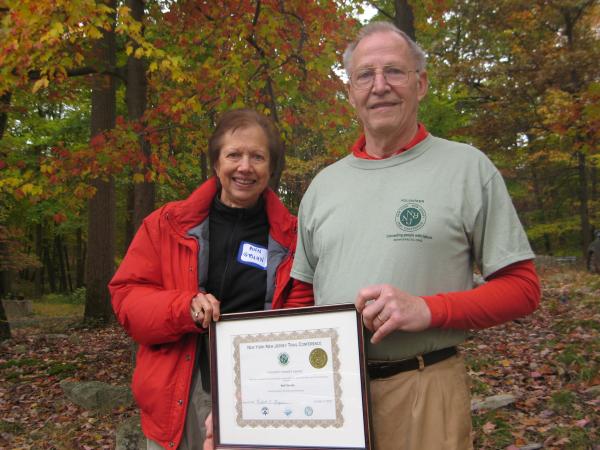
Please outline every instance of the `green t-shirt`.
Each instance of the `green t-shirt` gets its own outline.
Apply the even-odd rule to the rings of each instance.
[[[299,238],[292,273],[293,277],[313,284],[316,305],[353,302],[359,289],[368,285],[388,283],[414,295],[430,295],[443,292],[460,291],[472,288],[473,268],[476,263],[485,277],[510,264],[534,257],[500,173],[483,153],[470,146],[430,136],[410,150],[384,160],[366,160],[350,155],[326,168],[317,175],[309,187],[301,203],[299,213]],[[460,343],[466,336],[466,330],[431,329],[418,333],[395,332],[378,345],[368,344],[367,353],[371,360],[402,359]]]

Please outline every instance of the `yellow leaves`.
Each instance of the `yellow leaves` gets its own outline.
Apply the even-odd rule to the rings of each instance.
[[[94,39],[98,39],[102,38],[102,33],[98,28],[94,27],[89,27],[87,30],[87,34],[90,38]]]
[[[145,178],[143,174],[141,173],[136,173],[133,175],[133,179],[134,183],[143,183],[145,180]]]
[[[41,164],[40,167],[40,172],[43,174],[50,174],[54,172],[54,170],[52,166],[48,164]]]
[[[48,87],[49,83],[48,77],[44,76],[35,82],[32,88],[32,92],[35,93],[41,89],[44,88]]]
[[[4,176],[4,177],[0,179],[0,189],[5,188],[14,188],[18,187],[21,183],[22,181],[20,178],[16,177],[8,177]]]
[[[160,62],[159,66],[162,71],[168,71],[171,67],[172,66],[170,61],[167,59],[165,59]]]
[[[84,55],[78,52],[74,54],[74,58],[75,62],[77,65],[81,65],[83,62],[85,58],[84,59]]]
[[[139,47],[135,50],[134,55],[134,57],[138,59],[141,59],[144,55],[144,49],[140,47]]]
[[[108,15],[112,14],[115,10],[109,6],[100,2],[96,2],[96,9],[99,13],[104,15]]]
[[[52,41],[61,38],[64,33],[64,25],[60,22],[53,22],[51,26],[49,31],[40,38],[40,42]]]
[[[41,194],[43,190],[40,186],[32,184],[33,183],[27,183],[22,186],[21,185],[21,190],[24,194],[28,195],[33,196]]]
[[[127,6],[123,5],[117,8],[117,14],[123,21],[125,18],[129,18],[131,15],[131,9]]]
[[[22,177],[16,176],[5,177],[0,180],[0,192],[6,192],[19,198],[26,197],[36,197],[43,193],[43,189],[40,185],[29,182],[24,182],[25,179],[31,178],[31,176],[27,176],[26,172]]]
[[[196,95],[192,96],[186,100],[185,105],[186,103],[186,109],[190,110],[195,113],[201,113],[202,111],[202,107],[201,103]]]

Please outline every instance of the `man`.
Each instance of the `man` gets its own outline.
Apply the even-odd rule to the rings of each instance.
[[[424,53],[408,36],[387,22],[367,25],[345,52],[344,61],[349,80],[349,98],[365,130],[352,149],[352,154],[324,169],[312,182],[301,203],[299,214],[299,237],[292,277],[314,285],[316,305],[353,301],[371,334],[367,349],[375,449],[472,449],[469,386],[464,361],[455,348],[466,338],[468,329],[486,328],[530,313],[539,305],[539,283],[532,261],[534,257],[499,172],[484,154],[473,147],[433,137],[417,119],[418,104],[427,93],[428,83]],[[473,263],[477,265],[488,283],[473,289]]]

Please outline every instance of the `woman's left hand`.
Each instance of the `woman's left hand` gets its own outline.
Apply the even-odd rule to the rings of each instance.
[[[211,320],[218,321],[220,316],[220,302],[211,294],[198,292],[191,300],[190,310],[192,318],[196,324],[204,328],[208,328]]]
[[[203,450],[214,450],[213,424],[212,417],[212,410],[205,420],[206,436],[205,440],[203,444]]]

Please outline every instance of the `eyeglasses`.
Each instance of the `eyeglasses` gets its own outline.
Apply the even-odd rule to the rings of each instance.
[[[378,69],[371,67],[365,67],[352,73],[350,79],[351,84],[355,89],[364,90],[370,89],[373,85]],[[409,70],[407,71],[394,66],[384,66],[381,70],[385,80],[389,85],[396,86],[406,86],[408,83],[410,71],[411,72],[419,73],[419,70]]]

